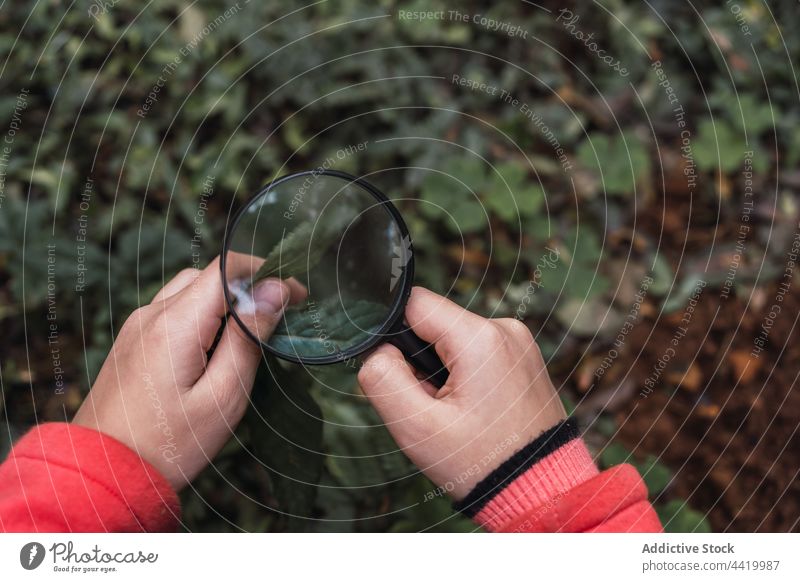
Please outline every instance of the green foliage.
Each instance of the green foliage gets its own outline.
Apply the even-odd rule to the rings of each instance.
[[[522,164],[510,162],[503,162],[495,167],[489,178],[490,182],[486,190],[485,201],[487,206],[502,220],[511,226],[517,221],[519,216],[526,217],[534,217],[542,207],[544,199],[544,191],[540,186],[535,184]]]
[[[725,121],[712,122],[711,120],[706,120],[701,123],[692,145],[696,162],[699,167],[704,170],[712,170],[718,168],[724,172],[730,172],[740,168],[747,149],[744,134],[733,128]]]
[[[644,480],[651,495],[658,495],[665,490],[671,481],[672,475],[669,469],[663,465],[659,463],[658,459],[653,455],[648,455],[645,459],[639,466],[641,472]]]
[[[753,39],[743,39],[724,4],[698,8],[713,29],[698,29],[695,14],[669,2],[656,3],[669,28],[644,3],[612,1],[607,11],[588,4],[581,15],[631,68],[629,79],[608,71],[545,12],[524,3],[460,2],[464,13],[486,13],[535,33],[536,44],[461,22],[399,20],[395,11],[447,9],[446,3],[349,0],[338,2],[251,2],[197,42],[170,72],[164,67],[232,4],[219,0],[160,0],[145,9],[121,1],[93,20],[82,6],[21,0],[0,8],[3,94],[0,98],[0,131],[5,134],[23,88],[28,95],[4,171],[0,202],[0,316],[4,331],[3,382],[30,367],[32,393],[51,393],[41,341],[46,343],[49,278],[54,284],[62,343],[77,355],[64,363],[71,395],[84,395],[123,320],[181,269],[207,264],[220,250],[225,224],[232,210],[277,175],[320,166],[329,155],[337,159],[334,169],[367,174],[399,205],[415,240],[416,280],[484,314],[513,316],[531,288],[526,318],[545,352],[565,362],[614,339],[622,316],[614,307],[613,260],[649,262],[653,252],[633,255],[621,232],[636,223],[635,236],[659,252],[650,295],[666,301],[664,312],[677,311],[688,301],[699,275],[677,265],[657,226],[641,229],[639,219],[661,215],[663,198],[655,155],[680,154],[674,115],[658,86],[642,47],[656,47],[686,113],[700,181],[692,207],[719,209],[720,221],[739,211],[738,199],[720,206],[711,180],[718,169],[733,176],[742,169],[745,150],[754,150],[753,167],[766,180],[778,157],[790,164],[800,160],[796,82],[785,60],[800,61],[800,36],[778,34],[763,12],[752,11]],[[353,370],[342,366],[308,370],[270,362],[274,377],[261,374],[253,393],[255,406],[231,443],[186,496],[186,527],[202,530],[470,530],[471,523],[454,515],[444,497],[426,500],[433,486],[410,465],[355,387]],[[451,83],[453,73],[505,89],[540,115],[578,171],[564,171],[553,145],[539,127],[495,96]],[[41,398],[9,409],[11,433],[53,413]],[[669,471],[650,457],[637,463],[653,495],[669,496]],[[669,501],[658,510],[684,531],[707,526],[682,502]],[[791,2],[770,7],[780,23],[797,18]],[[366,150],[339,160],[335,155],[342,147],[367,142]],[[627,452],[609,446],[602,462],[624,462]],[[75,292],[79,251],[85,266],[85,289]],[[156,100],[143,109],[160,76],[165,78]],[[758,284],[781,276],[767,264]],[[723,55],[709,30],[731,42]],[[552,267],[541,262],[548,248],[559,252]],[[633,86],[647,111],[627,95]],[[681,59],[684,49],[693,57],[693,69]],[[597,431],[612,433],[607,419]],[[288,525],[284,512],[299,516]]]
[[[664,531],[668,533],[711,533],[711,528],[704,514],[690,508],[685,500],[676,499],[656,508],[657,513],[661,522],[664,527]]]
[[[485,162],[476,158],[471,158],[465,153],[463,157],[449,158],[445,161],[443,169],[428,172],[422,181],[420,192],[421,198],[425,203],[421,207],[422,212],[432,219],[441,219],[450,230],[467,234],[476,232],[486,227],[490,216],[495,216],[509,227],[514,227],[522,220],[535,217],[541,208],[544,200],[544,190],[532,181],[525,165],[515,161],[504,161],[492,168],[487,166]]]
[[[600,458],[601,464],[606,468],[625,463],[629,463],[635,466],[642,476],[652,498],[657,498],[669,485],[672,478],[670,470],[659,462],[657,457],[648,454],[643,461],[636,460],[627,448],[618,443],[612,443],[603,449]]]
[[[324,460],[322,452],[322,412],[310,394],[301,369],[284,367],[274,357],[266,356],[264,363],[259,369],[253,392],[253,403],[246,422],[250,430],[251,444],[254,456],[267,469],[272,485],[272,492],[278,503],[278,508],[296,521],[310,517]]]
[[[410,508],[399,521],[392,526],[391,531],[395,533],[426,531],[427,532],[447,532],[468,533],[481,531],[475,523],[463,516],[453,512],[451,502],[445,494],[437,492],[437,487],[425,478],[417,478],[412,483],[405,495],[404,499]]]
[[[6,256],[6,269],[15,275],[11,278],[11,290],[15,299],[20,302],[25,302],[26,307],[33,308],[44,304],[48,298],[48,284],[63,280],[72,274],[70,267],[73,258],[68,254],[72,242],[64,237],[41,237],[41,233],[48,232],[48,221],[52,219],[51,210],[46,202],[39,200],[33,201],[29,204],[11,199],[0,214],[0,252]],[[54,293],[50,301],[55,301]],[[56,287],[50,287],[54,292]]]
[[[732,97],[729,90],[720,89],[710,97],[709,102],[720,115],[701,121],[691,145],[693,150],[698,167],[704,170],[713,170],[718,168],[723,172],[730,173],[742,168],[742,163],[748,151],[753,151],[752,162],[754,170],[765,172],[769,167],[769,153],[759,144],[759,136],[777,125],[782,118],[780,110],[773,104],[758,97],[752,93],[743,93]]]
[[[621,464],[630,462],[632,454],[625,446],[619,443],[611,443],[602,450],[600,457],[600,461],[603,467],[607,468]]]
[[[283,279],[304,275],[318,264],[336,238],[338,231],[332,231],[328,234],[315,229],[316,223],[309,221],[303,223],[284,237],[267,256],[264,263],[252,278],[254,283],[263,279],[276,275]]]
[[[581,163],[588,169],[597,174],[600,179],[605,192],[610,195],[633,196],[644,181],[650,179],[651,167],[649,155],[643,144],[636,136],[629,132],[624,132],[612,136],[601,134],[591,134],[578,147],[577,155]]]
[[[609,288],[609,281],[600,271],[603,255],[603,246],[591,230],[574,229],[560,245],[559,260],[553,268],[542,271],[541,282],[544,296],[561,298],[555,313],[557,320],[572,333],[579,335],[594,335],[598,330],[598,315],[608,310],[607,302],[601,297]],[[606,325],[611,326],[615,325],[615,316],[611,313],[611,319],[608,319]]]
[[[334,347],[339,354],[351,349],[369,337],[367,332],[377,329],[386,322],[388,306],[364,300],[346,301],[347,310],[342,309],[342,300],[336,296],[300,309],[289,309],[270,339],[269,345],[284,354],[299,354],[309,357],[319,357],[329,355]],[[324,322],[324,327],[320,328],[318,322]]]
[[[441,171],[432,171],[423,179],[420,195],[425,204],[421,206],[421,211],[431,219],[441,218],[449,229],[455,232],[471,233],[483,229],[487,223],[486,211],[482,206],[479,195],[484,186],[485,176],[481,163],[475,159],[465,157],[449,159]]]

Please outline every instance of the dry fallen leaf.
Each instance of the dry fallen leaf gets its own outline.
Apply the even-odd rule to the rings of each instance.
[[[479,250],[468,248],[458,244],[454,244],[447,247],[447,256],[458,263],[472,265],[484,269],[490,264],[490,257],[484,252]]]
[[[697,392],[703,384],[703,374],[699,366],[694,361],[685,372],[670,372],[666,377],[669,382],[680,387],[681,388],[690,392]]]
[[[733,188],[733,183],[725,174],[721,172],[717,174],[717,178],[715,182],[720,200],[725,201],[730,201],[732,196]]]
[[[738,380],[740,384],[747,384],[754,380],[761,367],[761,360],[751,357],[750,351],[742,349],[729,352],[728,357],[728,361],[732,368],[734,373],[734,377]]]
[[[697,414],[703,418],[712,419],[716,418],[720,411],[720,407],[715,404],[700,404],[696,409]]]
[[[31,370],[27,369],[20,369],[17,373],[17,377],[20,382],[25,383],[30,383],[34,381],[35,375]]]
[[[575,383],[578,390],[582,393],[584,393],[593,386],[596,373],[601,362],[600,357],[589,357],[582,361],[576,374],[575,375]]]

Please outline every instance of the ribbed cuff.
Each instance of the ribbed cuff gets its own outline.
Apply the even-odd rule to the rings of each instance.
[[[624,532],[649,533],[661,532],[663,528],[654,509],[648,502],[648,490],[635,468],[623,463],[606,470],[551,499],[547,503],[519,516],[515,519],[491,530],[510,533],[550,533],[563,532],[567,533],[590,532],[620,533]]]
[[[575,421],[567,419],[543,433],[510,458],[483,480],[461,501],[453,505],[455,509],[474,519],[481,525],[490,530],[498,529],[521,514],[547,503],[551,499],[599,473],[582,440]]]
[[[474,518],[476,522],[489,531],[501,530],[521,516],[526,515],[539,508],[545,509],[566,492],[599,474],[599,470],[594,463],[582,439],[574,439],[531,467],[495,496]]]

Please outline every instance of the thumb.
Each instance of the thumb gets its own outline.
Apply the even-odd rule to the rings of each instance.
[[[419,381],[399,350],[388,344],[384,344],[375,350],[365,361],[358,375],[358,380],[362,390],[390,430],[393,424],[408,420],[436,404],[436,400],[423,383]],[[430,387],[431,391],[435,392],[434,388]]]
[[[236,321],[229,320],[221,338],[206,368],[205,379],[209,388],[217,398],[217,402],[231,402],[242,398],[246,401],[252,387],[257,369],[262,357],[261,345],[252,340]],[[261,340],[266,341],[272,334],[282,317],[291,295],[289,286],[281,280],[269,278],[255,284],[250,292],[237,292],[237,315],[247,329]]]

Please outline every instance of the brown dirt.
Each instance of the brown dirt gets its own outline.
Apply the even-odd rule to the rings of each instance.
[[[795,288],[783,298],[781,313],[770,330],[768,344],[757,358],[750,354],[777,294],[775,285],[754,298],[760,309],[745,311],[746,299],[720,299],[719,289],[707,288],[701,297],[685,337],[681,339],[652,394],[640,391],[674,336],[683,311],[655,322],[655,318],[643,321],[630,334],[626,348],[613,368],[624,372],[631,371],[628,380],[638,388],[616,413],[620,441],[637,455],[653,454],[676,473],[668,494],[689,500],[691,507],[707,513],[714,531],[800,531],[800,482],[797,477],[800,466],[800,392],[795,388],[800,368],[800,326],[796,325],[800,307],[800,295]],[[593,390],[614,389],[620,378],[608,374]]]

